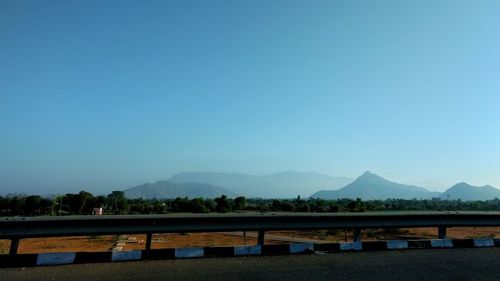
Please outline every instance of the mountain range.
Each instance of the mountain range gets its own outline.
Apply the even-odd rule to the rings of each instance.
[[[488,185],[479,187],[470,185],[466,183],[459,183],[451,187],[442,193],[431,191],[419,186],[396,183],[368,171],[364,173],[354,180],[349,178],[341,177],[332,177],[315,173],[302,173],[289,171],[261,176],[234,173],[195,172],[187,173],[179,173],[166,180],[153,183],[148,183],[130,188],[125,191],[125,195],[130,198],[166,198],[185,197],[194,198],[198,197],[209,198],[219,197],[223,194],[229,197],[243,196],[251,198],[294,198],[298,196],[324,199],[359,198],[366,200],[394,198],[403,199],[431,199],[431,198],[471,200],[485,200],[500,198],[500,190]]]
[[[291,171],[286,171],[267,175],[251,175],[235,173],[194,172],[188,173],[180,173],[173,176],[167,180],[175,183],[192,182],[204,183],[217,186],[221,186],[230,189],[233,193],[241,194],[247,197],[262,198],[290,198],[298,196],[307,197],[316,191],[320,188],[340,188],[351,182],[354,179],[342,177],[332,177],[312,172],[308,173],[302,173]]]

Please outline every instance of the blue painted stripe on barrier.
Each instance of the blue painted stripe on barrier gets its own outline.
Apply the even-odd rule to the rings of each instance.
[[[142,251],[140,250],[135,250],[131,251],[113,251],[111,261],[115,262],[116,261],[126,261],[141,260],[142,256]]]
[[[449,239],[432,239],[431,242],[431,247],[434,248],[452,248],[453,246],[453,242]]]
[[[176,248],[175,251],[175,257],[178,258],[188,258],[203,257],[204,255],[204,249],[202,248]]]
[[[44,253],[38,254],[37,261],[37,265],[53,265],[66,264],[70,264],[74,263],[76,254],[75,252],[65,252],[63,253]]]
[[[363,249],[362,244],[362,242],[353,242],[349,243],[340,243],[340,250],[343,251],[360,251]]]
[[[387,242],[386,240],[387,249],[408,249],[408,241],[402,240],[388,240]]]
[[[495,244],[493,239],[491,238],[473,238],[475,248],[476,247],[493,247]]]
[[[291,254],[302,253],[309,251],[314,251],[314,245],[311,243],[295,243],[289,245],[290,252]]]

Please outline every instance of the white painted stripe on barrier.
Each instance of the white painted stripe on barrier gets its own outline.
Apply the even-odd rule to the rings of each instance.
[[[491,238],[473,238],[475,248],[476,247],[493,247],[494,245],[494,240]]]
[[[186,258],[203,257],[204,255],[204,249],[202,248],[176,248],[175,251],[175,257],[178,258]]]
[[[249,255],[250,253],[250,246],[234,246],[234,255],[237,256],[242,256]]]
[[[38,254],[37,259],[37,265],[53,265],[66,264],[70,264],[74,263],[75,258],[76,254],[75,252],[66,252],[62,253],[44,253]]]
[[[291,254],[300,253],[302,253],[310,250],[311,251],[315,250],[314,249],[314,247],[312,243],[294,243],[289,245],[289,250]]]
[[[443,239],[444,243],[444,246],[448,248],[453,248],[454,246],[453,241],[450,239]]]
[[[408,247],[408,241],[402,240],[388,240],[387,242],[386,240],[387,249],[407,249]]]
[[[360,242],[353,242],[349,243],[340,243],[340,250],[343,251],[361,251],[362,249],[362,243]]]
[[[449,248],[453,248],[454,246],[452,240],[448,239],[443,239],[444,243],[444,247]]]
[[[431,239],[431,247],[434,248],[451,248],[453,247],[453,243],[452,240],[448,239]]]
[[[142,257],[142,251],[140,250],[135,250],[131,251],[113,251],[112,254],[112,259],[111,259],[113,262],[118,261],[125,261],[140,260]]]
[[[250,255],[261,255],[262,251],[261,245],[253,245],[249,247]]]
[[[244,245],[242,246],[234,246],[234,255],[236,256],[255,255],[261,255],[261,245],[254,245],[250,246]]]

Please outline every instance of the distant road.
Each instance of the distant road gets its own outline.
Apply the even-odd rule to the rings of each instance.
[[[210,258],[183,260],[170,260],[74,265],[47,267],[0,269],[0,280],[7,280],[11,281],[22,280],[86,281],[139,280],[247,280],[349,280],[454,280],[500,280],[500,248],[476,249],[445,249],[343,253],[338,253],[322,255],[318,254],[291,256],[224,258]]]

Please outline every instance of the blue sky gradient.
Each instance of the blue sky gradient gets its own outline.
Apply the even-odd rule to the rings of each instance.
[[[17,1],[5,0],[0,2],[0,193],[17,192],[38,193],[71,192],[83,189],[98,193],[163,179],[181,171],[216,171],[264,174],[285,170],[314,171],[334,176],[357,176],[367,169],[393,180],[420,184],[435,190],[442,190],[459,181],[500,186],[500,1],[425,0],[421,1],[223,1]]]

